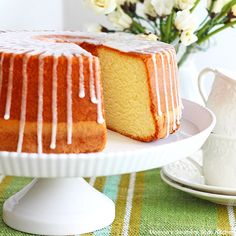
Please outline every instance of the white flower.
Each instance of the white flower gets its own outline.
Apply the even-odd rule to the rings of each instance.
[[[184,10],[186,9],[190,10],[194,5],[194,2],[195,4],[196,0],[176,0],[175,5],[178,9]]]
[[[144,10],[144,4],[143,4],[139,2],[138,4],[137,2],[136,9],[136,13],[137,15],[142,17],[145,18],[146,18],[146,16]]]
[[[212,10],[211,12],[215,13],[219,13],[225,5],[231,1],[232,0],[217,0],[215,1],[214,1]],[[208,9],[209,9],[212,3],[212,0],[208,0],[208,5],[207,3]]]
[[[193,31],[189,30],[185,31],[184,30],[181,34],[181,35],[180,39],[182,43],[184,46],[188,46],[192,44],[198,40],[198,38],[194,33]]]
[[[170,15],[174,6],[174,0],[151,0],[151,3],[154,8],[156,12],[159,16],[163,16]]]
[[[235,4],[232,8],[232,11],[231,9],[233,16],[235,16],[236,18],[236,6]]]
[[[212,1],[213,0],[207,0],[207,9],[209,9],[211,5]]]
[[[102,25],[96,24],[90,24],[86,26],[86,31],[89,32],[101,32],[102,27],[100,26]]]
[[[151,0],[146,0],[142,3],[137,3],[136,8],[136,13],[137,15],[142,17],[147,18],[147,15],[154,17],[158,16],[157,15],[157,14],[151,3]]]
[[[148,15],[154,17],[158,16],[157,15],[157,14],[151,2],[151,0],[145,0],[143,4],[142,3],[142,8],[140,7],[140,11],[142,10],[144,14],[144,15]],[[138,11],[139,10],[139,6],[137,9],[137,14],[139,13],[140,14]]]
[[[125,13],[119,6],[117,9],[117,10],[109,14],[108,17],[109,21],[118,29],[122,30],[128,28],[129,28],[132,23],[132,21],[131,17],[126,14]]]
[[[107,14],[113,12],[117,6],[116,1],[117,0],[87,0],[87,2],[94,10],[95,11],[98,13],[103,14]]]
[[[193,30],[196,26],[196,21],[195,17],[191,14],[189,10],[185,10],[181,11],[178,11],[176,16],[175,23],[176,28],[181,31]]]

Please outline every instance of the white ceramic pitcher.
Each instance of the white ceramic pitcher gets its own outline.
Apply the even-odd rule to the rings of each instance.
[[[236,138],[236,73],[233,72],[209,68],[206,68],[200,73],[198,81],[199,89],[201,95],[206,104],[206,106],[214,112],[216,116],[217,122],[213,132],[217,134],[233,138]],[[215,77],[213,84],[212,89],[207,100],[204,90],[204,79],[206,79],[205,75],[209,73],[213,73]]]
[[[216,125],[213,131],[214,133],[210,135],[203,147],[203,173],[206,184],[223,187],[236,188],[236,73],[228,72],[223,72],[223,70],[219,70],[207,68],[200,73],[198,80],[199,86],[199,90],[207,107],[215,113],[217,121]],[[213,73],[215,77],[210,95],[207,100],[203,88],[205,75],[208,73]]]

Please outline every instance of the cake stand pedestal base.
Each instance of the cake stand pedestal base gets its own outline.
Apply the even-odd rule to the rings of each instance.
[[[35,179],[28,185],[5,202],[3,208],[3,218],[5,223],[12,228],[21,231],[34,234],[47,235],[72,235],[86,233],[94,231],[110,225],[113,221],[115,217],[115,206],[113,202],[103,194],[99,192],[91,186],[82,178],[58,178],[56,179]]]

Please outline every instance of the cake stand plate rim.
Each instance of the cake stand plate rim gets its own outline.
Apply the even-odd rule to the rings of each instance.
[[[119,135],[117,137],[122,137],[122,144],[115,140],[113,144],[118,145],[115,149],[124,147],[125,151],[115,150],[116,151],[108,150],[104,152],[84,154],[43,154],[39,157],[38,154],[26,153],[18,154],[14,152],[0,152],[0,173],[5,175],[20,176],[43,178],[74,177],[106,176],[146,170],[163,166],[172,162],[182,159],[200,149],[214,127],[216,119],[213,113],[208,109],[196,103],[183,99],[184,108],[182,126],[184,126],[188,123],[200,129],[193,134],[186,133],[184,138],[183,134],[185,130],[180,134],[170,136],[170,139],[160,140],[158,142],[146,143],[138,142]],[[197,112],[201,115],[197,117],[192,114]],[[170,148],[175,156],[171,156]],[[166,158],[163,156],[169,156]],[[108,141],[109,143],[109,134]]]

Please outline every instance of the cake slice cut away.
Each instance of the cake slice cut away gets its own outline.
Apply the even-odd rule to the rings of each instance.
[[[177,130],[180,124],[181,110],[181,101],[179,96],[177,76],[177,66],[173,49],[166,49],[157,53],[149,54],[151,53],[124,52],[105,46],[97,46],[93,53],[99,57],[101,68],[101,75],[104,92],[104,98],[107,128],[127,136],[138,140],[147,142],[166,137],[170,134]]]

